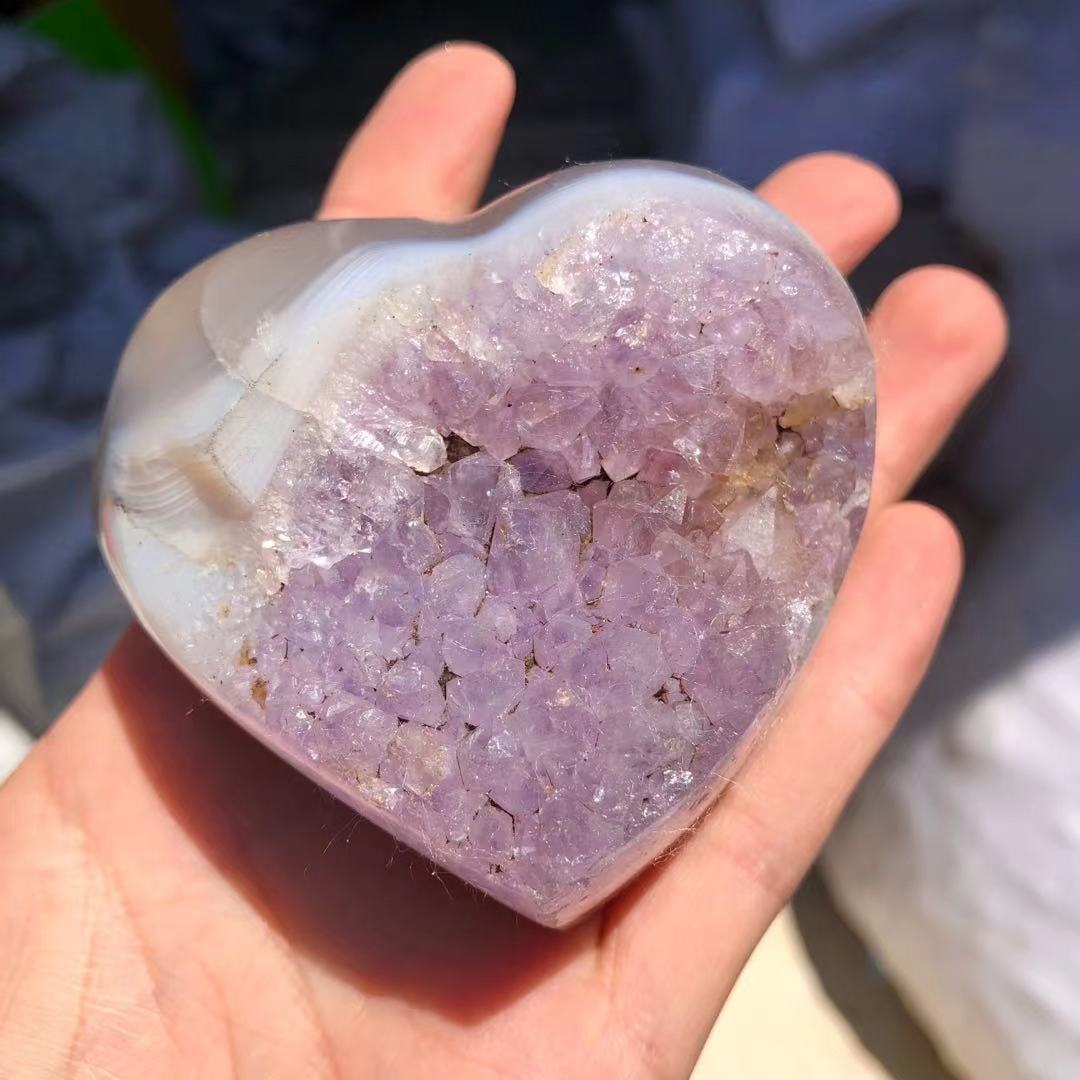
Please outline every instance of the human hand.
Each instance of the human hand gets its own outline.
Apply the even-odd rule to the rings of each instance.
[[[603,910],[569,931],[543,930],[443,876],[278,760],[205,702],[138,629],[132,632],[0,793],[0,1077],[71,1075],[150,1076],[687,1077],[724,998],[764,929],[795,888],[850,793],[906,705],[930,657],[958,583],[961,555],[953,528],[936,510],[900,500],[1003,351],[1005,329],[1000,305],[986,286],[961,271],[924,267],[894,282],[869,318],[878,360],[879,422],[874,498],[858,551],[821,639],[767,734],[718,804],[674,855],[651,868]],[[469,212],[483,188],[513,96],[513,76],[500,58],[478,46],[453,45],[428,52],[400,75],[348,147],[326,194],[323,215],[449,217]],[[879,169],[830,153],[797,160],[767,179],[760,193],[795,219],[846,272],[890,230],[899,211],[895,189]]]

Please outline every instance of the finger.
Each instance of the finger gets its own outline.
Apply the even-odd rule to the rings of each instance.
[[[398,74],[347,146],[330,181],[319,216],[324,217],[417,217],[437,220],[459,216],[472,210],[483,191],[514,97],[514,75],[508,63],[495,51],[475,43],[448,43],[421,54]]]
[[[877,361],[879,411],[874,486],[874,503],[882,505],[902,497],[938,450],[965,407],[996,368],[1005,350],[1008,323],[999,298],[983,281],[966,271],[944,266],[928,266],[911,271],[894,282],[881,297],[870,316],[869,329]]]
[[[961,551],[952,523],[931,507],[908,503],[888,508],[869,521],[837,603],[811,659],[781,707],[778,719],[714,809],[674,858],[663,862],[609,907],[602,932],[609,969],[618,974],[611,992],[627,1015],[643,1017],[681,1036],[686,1054],[696,1054],[737,973],[765,928],[792,892],[819,849],[848,796],[893,727],[924,672],[946,618],[960,577]]]
[[[793,219],[822,249],[844,274],[849,272],[891,231],[899,218],[900,198],[895,184],[881,168],[854,156],[836,153],[817,153],[794,159],[772,174],[758,187],[758,194]]]

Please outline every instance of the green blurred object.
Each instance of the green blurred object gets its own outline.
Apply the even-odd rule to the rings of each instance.
[[[53,0],[23,19],[22,24],[25,29],[55,44],[70,57],[88,70],[110,73],[136,73],[147,79],[153,86],[165,116],[193,167],[199,181],[204,209],[213,214],[226,217],[232,213],[232,205],[213,151],[197,117],[175,85],[180,81],[175,72],[170,75],[163,70],[164,63],[155,64],[145,50],[122,29],[117,20],[98,0]],[[146,24],[144,7],[142,23]]]

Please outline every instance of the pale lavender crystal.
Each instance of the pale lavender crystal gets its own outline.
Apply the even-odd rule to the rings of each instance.
[[[557,924],[586,911],[668,843],[718,790],[749,730],[771,709],[807,652],[846,566],[866,507],[873,446],[873,366],[858,311],[842,280],[798,231],[744,192],[696,173],[689,189],[659,167],[619,166],[627,176],[545,219],[543,186],[525,201],[520,232],[508,210],[494,216],[503,237],[386,280],[319,389],[318,405],[302,414],[250,519],[247,586],[258,594],[243,616],[241,657],[221,678],[225,703],[318,777],[423,853],[534,918]]]

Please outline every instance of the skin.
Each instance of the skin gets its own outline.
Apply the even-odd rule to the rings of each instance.
[[[751,949],[815,857],[850,793],[901,715],[931,657],[958,584],[963,556],[954,528],[937,510],[902,499],[1003,352],[1006,330],[1001,304],[985,284],[957,269],[925,266],[894,281],[869,317],[879,364],[879,445],[872,510],[846,581],[815,651],[766,736],[712,812],[681,844],[602,911],[568,932],[540,929],[466,890],[370,827],[263,749],[204,701],[138,630],[132,630],[0,793],[0,1077],[554,1077],[685,1078]],[[349,144],[326,192],[323,215],[449,218],[471,211],[482,190],[514,95],[513,73],[502,58],[479,45],[455,44],[429,51],[401,72]],[[896,223],[900,201],[891,180],[869,163],[834,153],[793,160],[765,181],[760,193],[800,223],[844,272],[853,268]]]

